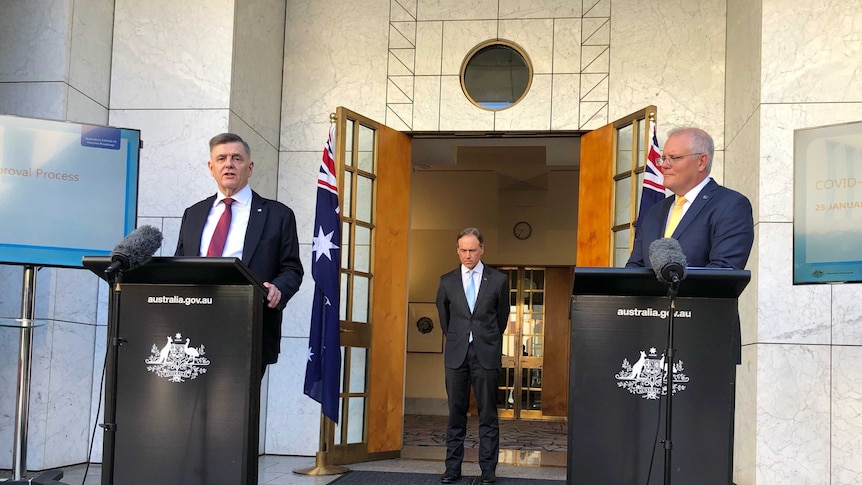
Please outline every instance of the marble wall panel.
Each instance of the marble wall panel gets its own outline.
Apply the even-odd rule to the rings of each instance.
[[[289,0],[285,40],[284,76],[280,151],[320,151],[329,128],[329,114],[335,112],[336,106],[344,106],[367,117],[381,122],[385,120],[388,54],[389,18],[390,1],[386,0],[365,1],[359,11],[355,2],[346,0],[319,2],[315,0]]]
[[[831,348],[826,346],[782,345],[761,345],[758,350],[757,363],[757,484],[779,484],[802,483],[810,485],[830,485],[830,390],[830,362]]]
[[[421,21],[430,20],[465,20],[488,19],[497,19],[499,10],[497,0],[419,0],[417,11],[417,20]]]
[[[443,131],[455,130],[464,131],[494,131],[494,112],[476,107],[468,99],[462,90],[459,76],[441,76],[440,120],[439,129]]]
[[[471,21],[454,21],[444,22],[443,29],[442,62],[442,74],[459,76],[463,62],[469,53],[480,44],[498,37],[499,27],[497,20],[473,20]]]
[[[417,23],[416,41],[415,76],[434,75],[441,75],[441,66],[443,39],[443,22],[439,21],[429,21]]]
[[[718,184],[725,185],[725,152],[722,150],[716,150],[714,153],[710,175]]]
[[[582,20],[579,18],[555,18],[553,25],[553,72],[556,74],[573,74],[581,72],[581,28]]]
[[[578,74],[554,74],[551,97],[551,130],[577,130],[579,125],[579,102],[580,82],[581,76]]]
[[[747,346],[742,349],[742,364],[737,367],[734,428],[733,471],[734,484],[755,484],[756,462],[757,404],[757,385],[758,369],[757,346]]]
[[[726,17],[724,0],[711,0],[693,3],[686,0],[674,0],[666,2],[641,2],[637,0],[620,0],[612,2],[611,44],[614,50],[610,60],[609,120],[617,119],[650,104],[660,108],[659,124],[664,127],[691,125],[702,127],[713,136],[717,149],[724,148],[725,34]]]
[[[66,114],[66,120],[73,122],[94,124],[101,125],[107,125],[109,115],[107,107],[96,102],[76,89],[72,88],[67,88],[68,100]]]
[[[234,36],[235,34],[230,100],[231,111],[248,125],[272,146],[278,148],[283,74],[285,16],[286,1],[256,0],[236,3]]]
[[[788,223],[762,223],[758,225],[759,244],[754,250],[758,252],[758,299],[757,316],[758,328],[757,341],[764,342],[819,344],[830,344],[832,337],[831,289],[827,286],[819,285],[809,285],[797,286],[792,285],[792,267],[788,263],[792,258],[792,225]]]
[[[311,244],[314,233],[314,222],[317,192],[317,177],[320,167],[323,150],[328,133],[321,133],[320,151],[296,152],[284,152],[280,153],[279,174],[279,186],[278,199],[293,209],[297,220],[297,233],[301,244]]]
[[[64,120],[67,106],[66,100],[68,85],[61,82],[9,82],[0,84],[0,111],[4,114],[58,120]]]
[[[581,2],[574,2],[570,0],[500,0],[499,5],[499,16],[501,19],[520,18],[556,18],[577,17],[581,16]]]
[[[833,316],[832,345],[862,345],[862,298],[862,286],[854,284],[831,286]]]
[[[282,325],[282,338],[309,338],[309,331],[315,283],[311,273],[313,256],[311,244],[301,244],[300,249],[300,257],[305,273],[299,290],[290,300],[284,310]]]
[[[102,106],[107,108],[110,89],[111,61],[114,4],[114,0],[75,0],[72,17],[70,57],[68,79],[69,84],[75,89]]]
[[[513,41],[524,50],[530,61],[534,74],[547,74],[552,72],[554,52],[553,36],[547,34],[554,31],[554,23],[552,19],[530,19],[528,20],[501,20],[498,24],[498,36],[502,39]]]
[[[862,483],[862,413],[858,412],[862,400],[862,349],[858,346],[833,346],[832,351],[832,396],[831,409],[832,413],[831,430],[831,485],[850,485]]]
[[[748,124],[760,102],[761,57],[759,53],[761,42],[762,2],[752,2],[744,0],[727,0],[726,56],[725,127],[726,145]],[[756,46],[758,55],[751,55]]]
[[[66,81],[69,66],[68,57],[70,44],[69,27],[74,3],[69,0],[48,0],[40,2],[32,2],[24,0],[12,0],[3,3],[3,14],[0,18],[0,82]]]
[[[801,3],[790,0],[764,0],[762,4],[762,17],[757,20],[762,26],[761,56],[762,60],[762,89],[761,102],[768,103],[857,102],[862,101],[862,83],[858,82],[859,76],[859,54],[862,50],[862,37],[858,36],[859,26],[862,21],[862,4],[857,0],[845,2],[832,2],[828,0],[814,0]]]
[[[494,129],[498,131],[529,130],[538,130],[545,131],[550,129],[552,98],[551,92],[552,78],[550,74],[543,75],[538,74],[533,76],[530,89],[523,99],[517,104],[505,110],[495,112]]]
[[[758,340],[758,299],[760,296],[758,290],[760,286],[760,271],[758,270],[760,262],[760,236],[761,224],[755,222],[754,229],[754,242],[746,267],[751,273],[751,279],[743,292],[738,299],[738,310],[740,318],[741,342],[743,346],[755,344]]]
[[[234,2],[229,0],[215,0],[207,2],[176,2],[169,0],[154,0],[143,2],[128,0],[116,0],[115,7],[110,100],[111,109],[225,109],[229,106],[232,75],[232,57],[234,38]]]
[[[755,223],[759,220],[759,196],[760,172],[755,168],[761,165],[760,136],[760,110],[758,106],[754,112],[737,131],[733,133],[732,137],[727,138],[727,144],[724,151],[724,185],[740,192],[748,197],[752,205]]]
[[[55,275],[51,292],[54,302],[54,311],[53,318],[63,322],[89,325],[95,322],[96,316],[97,289],[94,285],[90,284],[92,280],[90,271],[85,269],[57,268]]]
[[[181,217],[186,207],[215,193],[218,188],[207,167],[209,152],[208,142],[211,137],[228,130],[228,112],[224,110],[177,111],[149,110],[111,110],[110,121],[112,125],[140,129],[144,147],[140,152],[139,197],[138,215],[142,217],[155,216],[166,216]]]
[[[57,321],[52,324],[54,327],[50,344],[50,379],[47,387],[37,392],[45,392],[48,396],[44,440],[44,456],[41,469],[58,467],[87,461],[88,445],[93,430],[90,426],[90,405],[92,389],[95,382],[98,388],[98,381],[93,381],[91,371],[94,362],[95,326]],[[67,270],[82,273],[84,270]]]
[[[440,114],[441,76],[417,76],[414,81],[414,90],[413,131],[439,131]]]
[[[269,366],[268,409],[274,411],[267,413],[266,453],[272,454],[313,456],[319,450],[320,420],[321,405],[298,390],[303,390],[307,358],[308,341],[307,336],[299,338],[282,338],[281,351],[278,363]]]

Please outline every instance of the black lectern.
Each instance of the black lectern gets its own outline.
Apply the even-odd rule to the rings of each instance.
[[[161,483],[248,485],[257,484],[261,355],[261,326],[265,289],[240,260],[231,258],[153,258],[147,264],[122,274],[119,283],[114,282],[109,312],[102,483],[130,485]],[[110,257],[84,257],[83,265],[102,278],[111,262]]]
[[[673,425],[671,478],[674,484],[729,485],[732,481],[733,433],[735,369],[739,348],[737,299],[750,279],[750,271],[687,268],[687,277],[680,284],[674,312],[674,362],[665,360],[670,310],[667,285],[658,281],[650,269],[576,268],[573,286],[567,472],[569,484],[661,485],[664,479],[663,445],[665,369],[671,365],[673,394],[672,421]]]

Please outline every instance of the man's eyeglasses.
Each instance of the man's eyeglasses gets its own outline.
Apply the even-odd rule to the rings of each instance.
[[[684,158],[695,155],[700,155],[704,152],[695,152],[697,153],[692,153],[684,155],[665,156],[658,159],[659,164],[672,164]]]

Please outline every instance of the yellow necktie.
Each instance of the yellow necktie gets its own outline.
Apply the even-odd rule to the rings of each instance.
[[[679,223],[683,214],[683,207],[687,200],[683,197],[678,197],[675,202],[670,214],[667,225],[665,230],[664,237],[667,238],[671,237]]]

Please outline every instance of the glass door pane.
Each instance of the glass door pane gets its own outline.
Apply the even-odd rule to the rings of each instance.
[[[503,366],[500,372],[497,396],[498,415],[505,418],[537,418],[542,416],[542,369],[544,354],[544,316],[545,272],[543,268],[500,268],[509,277],[510,313],[509,324],[503,338]]]

